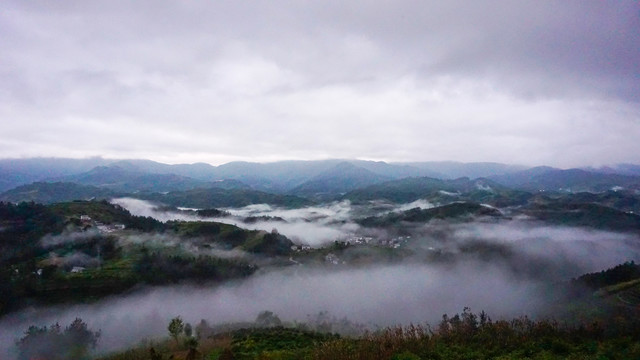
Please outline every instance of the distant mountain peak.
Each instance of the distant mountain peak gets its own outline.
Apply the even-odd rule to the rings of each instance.
[[[357,166],[347,161],[343,161],[316,176],[293,189],[290,193],[306,196],[325,198],[331,198],[363,186],[371,185],[383,182],[392,179],[389,177],[377,174],[362,167]]]
[[[351,169],[358,168],[357,166],[352,163],[347,161],[344,161],[339,163],[333,168],[338,169]]]
[[[380,175],[362,167],[357,166],[349,162],[345,161],[337,164],[326,171],[319,174],[310,180],[311,181],[321,180],[330,178],[349,179],[357,182],[362,179],[369,178],[377,182],[384,180],[388,180],[391,178]]]

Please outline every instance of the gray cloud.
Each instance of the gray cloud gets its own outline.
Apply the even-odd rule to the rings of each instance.
[[[404,1],[291,3],[173,2],[74,1],[62,3],[9,1],[0,17],[2,56],[0,60],[0,112],[4,136],[0,143],[0,157],[32,155],[142,157],[171,162],[209,161],[215,164],[236,159],[267,161],[288,158],[354,157],[393,160],[487,160],[565,166],[638,160],[640,127],[640,62],[639,7],[637,2],[565,1],[516,2],[500,0],[473,2]]]

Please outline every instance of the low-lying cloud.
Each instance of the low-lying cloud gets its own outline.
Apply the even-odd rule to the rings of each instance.
[[[93,241],[95,238],[100,236],[100,232],[96,228],[91,228],[83,232],[73,231],[64,231],[63,233],[56,235],[46,234],[40,241],[40,245],[45,248],[55,247],[71,243],[77,244],[78,243],[84,243]]]
[[[319,246],[338,240],[344,240],[352,235],[358,230],[359,226],[351,221],[351,205],[348,201],[331,203],[325,206],[313,207],[298,209],[286,209],[276,208],[266,204],[257,204],[239,208],[223,209],[229,212],[232,216],[219,218],[208,218],[200,217],[183,212],[158,210],[158,205],[143,200],[128,198],[113,199],[112,202],[125,208],[135,215],[152,217],[160,221],[178,220],[193,221],[214,221],[236,225],[245,229],[270,231],[274,229],[299,244]],[[271,219],[261,219],[257,221],[245,222],[246,217],[276,217],[285,220]]]
[[[635,234],[604,231],[571,227],[549,226],[535,221],[502,220],[493,222],[479,222],[456,224],[437,222],[418,226],[409,230],[413,238],[406,246],[418,254],[431,252],[435,254],[452,256],[457,261],[477,260],[499,264],[522,276],[550,281],[563,281],[588,272],[599,271],[627,261],[640,259],[640,238]]]
[[[125,234],[118,237],[118,245],[121,247],[126,247],[130,245],[143,245],[149,249],[158,249],[171,248],[180,252],[187,253],[196,256],[203,255],[221,258],[245,258],[254,256],[241,250],[235,249],[218,248],[216,245],[206,241],[206,246],[203,246],[202,239],[197,238],[185,239],[172,234],[163,233],[159,234],[141,233],[143,234]]]
[[[112,203],[121,206],[134,215],[138,216],[151,217],[163,222],[173,220],[194,221],[203,220],[195,215],[183,212],[175,211],[168,211],[160,209],[160,205],[148,201],[132,198],[117,198],[111,200]]]
[[[80,316],[91,328],[102,330],[99,351],[110,351],[133,345],[144,339],[167,335],[166,326],[170,318],[179,315],[193,324],[204,318],[211,323],[250,321],[262,310],[272,310],[284,320],[305,320],[308,315],[324,311],[341,318],[374,326],[427,321],[434,324],[443,313],[459,312],[465,306],[488,311],[494,316],[511,316],[536,313],[543,299],[537,288],[537,284],[518,281],[499,268],[489,264],[467,263],[452,268],[423,265],[396,265],[334,271],[310,270],[296,267],[255,276],[241,282],[215,287],[178,286],[152,289],[124,296],[113,297],[94,304],[42,309],[31,309],[7,316],[0,320],[0,346],[7,350],[30,324],[45,325],[57,322],[65,324]]]

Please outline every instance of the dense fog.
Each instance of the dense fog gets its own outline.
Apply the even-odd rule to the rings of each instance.
[[[103,330],[99,348],[104,351],[126,347],[148,337],[164,336],[170,318],[180,315],[188,322],[195,323],[204,318],[211,323],[252,320],[263,310],[273,311],[283,319],[305,321],[306,317],[324,310],[339,318],[345,317],[354,322],[363,323],[371,327],[413,322],[436,322],[442,314],[461,311],[464,306],[485,310],[497,317],[536,313],[543,301],[536,282],[526,282],[513,278],[501,268],[487,264],[471,262],[447,268],[421,265],[386,265],[355,269],[343,269],[338,271],[293,269],[264,273],[240,282],[216,287],[177,286],[151,289],[122,296],[115,296],[90,305],[78,305],[40,309],[31,309],[7,316],[0,321],[1,344],[8,349],[30,324],[48,325],[58,322],[63,325],[69,323],[76,317],[81,317],[91,328]]]

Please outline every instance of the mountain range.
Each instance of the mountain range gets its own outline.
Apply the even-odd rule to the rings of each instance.
[[[428,198],[442,201],[451,200],[461,193],[475,201],[489,200],[504,205],[517,205],[536,192],[580,193],[584,192],[597,194],[612,191],[623,191],[636,196],[640,189],[640,166],[624,164],[600,168],[560,169],[544,166],[528,168],[521,166],[493,163],[424,162],[418,163],[393,163],[359,160],[283,161],[268,163],[234,162],[216,166],[203,163],[170,165],[148,160],[109,160],[101,158],[77,159],[39,159],[0,159],[0,200],[16,202],[24,200],[48,203],[78,199],[102,198],[125,195],[177,204],[183,199],[187,204],[203,204],[202,199],[228,199],[212,202],[217,206],[233,206],[265,200],[280,205],[304,204],[342,199],[357,201],[381,199],[398,202]]]

